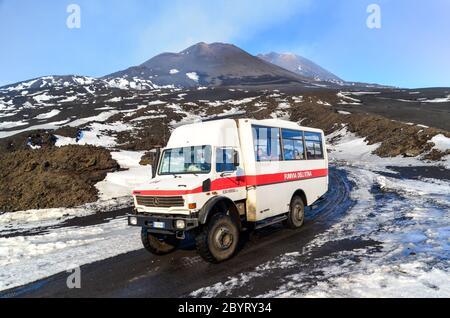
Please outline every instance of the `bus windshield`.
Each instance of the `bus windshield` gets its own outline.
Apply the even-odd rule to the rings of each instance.
[[[189,174],[203,174],[211,172],[211,146],[194,146],[192,147],[187,147],[168,149],[163,152],[160,165],[159,172],[160,175]]]

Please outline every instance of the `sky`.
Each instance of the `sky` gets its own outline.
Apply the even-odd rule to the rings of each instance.
[[[45,75],[59,75],[74,74],[90,76],[101,76],[139,64],[162,52],[178,52],[198,42],[222,42],[234,44],[252,54],[274,52],[291,52],[308,58],[346,80],[384,84],[408,88],[441,86],[450,87],[450,0],[444,0],[191,0],[9,0],[0,0],[0,86]],[[69,28],[66,21],[73,16],[67,10],[70,4],[76,4],[80,9],[80,28]],[[369,28],[366,22],[373,12],[367,12],[368,6],[376,3],[380,11],[379,28]]]

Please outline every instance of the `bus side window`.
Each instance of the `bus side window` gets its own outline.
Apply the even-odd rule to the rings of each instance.
[[[304,132],[304,136],[306,145],[307,155],[307,159],[324,159],[323,149],[322,142],[322,136],[320,133],[310,132]]]
[[[280,133],[279,128],[274,128],[257,126],[253,126],[252,129],[254,146],[255,156],[257,161],[280,161],[282,157],[281,156],[281,144]]]
[[[284,155],[284,160],[304,160],[305,158],[304,152],[303,135],[302,131],[298,131],[285,129],[282,129],[282,135]]]
[[[216,172],[225,172],[236,171],[238,166],[239,166],[239,158],[236,150],[232,148],[217,148],[216,153]]]

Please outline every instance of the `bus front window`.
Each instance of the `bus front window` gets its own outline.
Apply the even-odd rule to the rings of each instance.
[[[160,175],[187,174],[205,174],[211,172],[211,146],[195,146],[191,147],[187,147],[168,149],[163,152],[159,172]]]

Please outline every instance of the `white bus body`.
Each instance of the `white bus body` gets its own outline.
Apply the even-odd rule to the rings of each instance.
[[[328,161],[324,135],[321,130],[299,126],[295,123],[281,120],[224,119],[186,125],[174,130],[166,147],[162,151],[155,177],[149,183],[133,192],[136,213],[129,216],[129,224],[143,227],[143,245],[152,245],[144,236],[155,236],[161,244],[167,243],[166,249],[145,246],[152,252],[161,254],[173,249],[169,248],[176,243],[169,235],[183,238],[186,231],[201,232],[208,224],[213,215],[217,213],[227,214],[239,230],[250,224],[262,225],[273,219],[289,219],[292,208],[293,198],[300,198],[304,206],[311,205],[328,191]],[[223,234],[217,236],[223,248],[222,241],[237,240],[237,238]],[[230,257],[234,252],[229,255],[225,253],[227,257],[214,256],[204,257],[211,261],[220,261]],[[206,244],[210,244],[214,237],[208,237],[209,232],[205,232]],[[297,222],[297,227],[303,224],[303,219]]]

